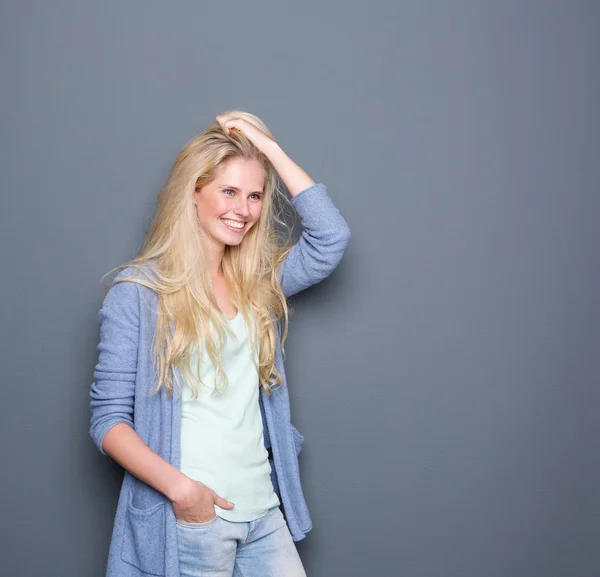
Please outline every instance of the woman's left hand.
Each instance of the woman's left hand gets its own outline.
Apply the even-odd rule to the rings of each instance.
[[[287,188],[292,197],[307,188],[314,185],[315,181],[290,158],[287,155],[280,145],[261,130],[242,118],[232,118],[227,115],[217,115],[216,119],[228,135],[230,130],[238,130],[244,134],[268,159]]]
[[[274,140],[251,124],[243,119],[237,118],[227,119],[227,117],[223,115],[217,115],[216,119],[226,132],[228,135],[231,130],[238,130],[244,134],[261,152],[268,155],[273,146],[277,144]]]

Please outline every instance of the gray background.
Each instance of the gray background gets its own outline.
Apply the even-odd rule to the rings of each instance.
[[[107,270],[137,255],[157,194],[179,149],[221,111],[239,107],[261,116],[287,151],[315,180],[323,182],[354,233],[341,265],[327,280],[297,296],[287,349],[293,420],[306,439],[301,459],[303,481],[315,528],[298,546],[309,576],[498,577],[596,576],[600,562],[599,280],[599,3],[582,1],[296,2],[54,2],[4,1],[0,7],[1,151],[2,363],[5,395],[1,404],[2,466],[1,573],[18,577],[103,576],[122,469],[95,449],[89,438],[88,391],[97,357],[98,315]]]

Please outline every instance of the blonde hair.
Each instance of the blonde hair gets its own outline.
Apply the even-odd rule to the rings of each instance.
[[[292,247],[290,240],[292,228],[286,225],[281,213],[289,201],[278,185],[277,173],[265,155],[241,132],[234,130],[227,134],[216,120],[186,144],[176,158],[165,186],[158,195],[156,212],[139,255],[112,271],[131,267],[140,272],[148,265],[153,274],[125,276],[114,280],[105,288],[105,295],[116,282],[136,281],[158,293],[157,321],[152,348],[158,379],[153,395],[163,387],[169,397],[173,392],[174,367],[179,367],[185,381],[192,384],[191,361],[192,351],[197,350],[196,377],[201,379],[200,370],[203,351],[207,352],[216,367],[216,377],[221,377],[220,383],[215,385],[215,391],[229,380],[221,364],[221,351],[229,326],[216,301],[212,288],[212,280],[201,241],[203,233],[198,223],[193,203],[194,192],[212,181],[223,164],[234,158],[257,159],[263,167],[265,174],[264,196],[260,218],[237,246],[226,245],[222,261],[223,273],[232,288],[232,300],[248,324],[252,351],[259,343],[258,362],[259,385],[265,388],[268,395],[283,382],[275,363],[276,339],[275,322],[285,321],[281,342],[282,351],[287,336],[289,315],[293,310],[288,304],[279,283],[279,267]],[[272,134],[258,117],[242,110],[225,111],[226,119],[242,118],[272,138]],[[198,390],[193,386],[195,398]]]

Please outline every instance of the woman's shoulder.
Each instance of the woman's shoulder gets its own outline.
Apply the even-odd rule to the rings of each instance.
[[[148,292],[153,294],[156,292],[147,284],[152,282],[155,278],[151,261],[150,263],[127,265],[120,270],[109,285],[107,292],[106,297],[111,298],[118,298],[130,300],[139,298],[139,294]]]
[[[148,261],[143,263],[137,263],[122,265],[119,271],[114,278],[112,287],[120,284],[125,285],[129,285],[126,290],[133,291],[135,288],[136,292],[141,286],[151,291],[151,286],[157,278],[155,272],[153,261]]]
[[[153,260],[142,263],[137,263],[125,266],[121,269],[119,273],[115,276],[115,280],[119,280],[130,276],[132,279],[139,280],[151,281],[156,278],[154,261]]]

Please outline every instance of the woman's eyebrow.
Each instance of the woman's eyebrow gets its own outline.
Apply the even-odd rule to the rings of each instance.
[[[238,192],[242,191],[237,187],[232,185],[222,185],[221,189],[222,188],[229,188]],[[260,191],[256,191],[249,194],[264,194],[264,193],[261,189]]]

